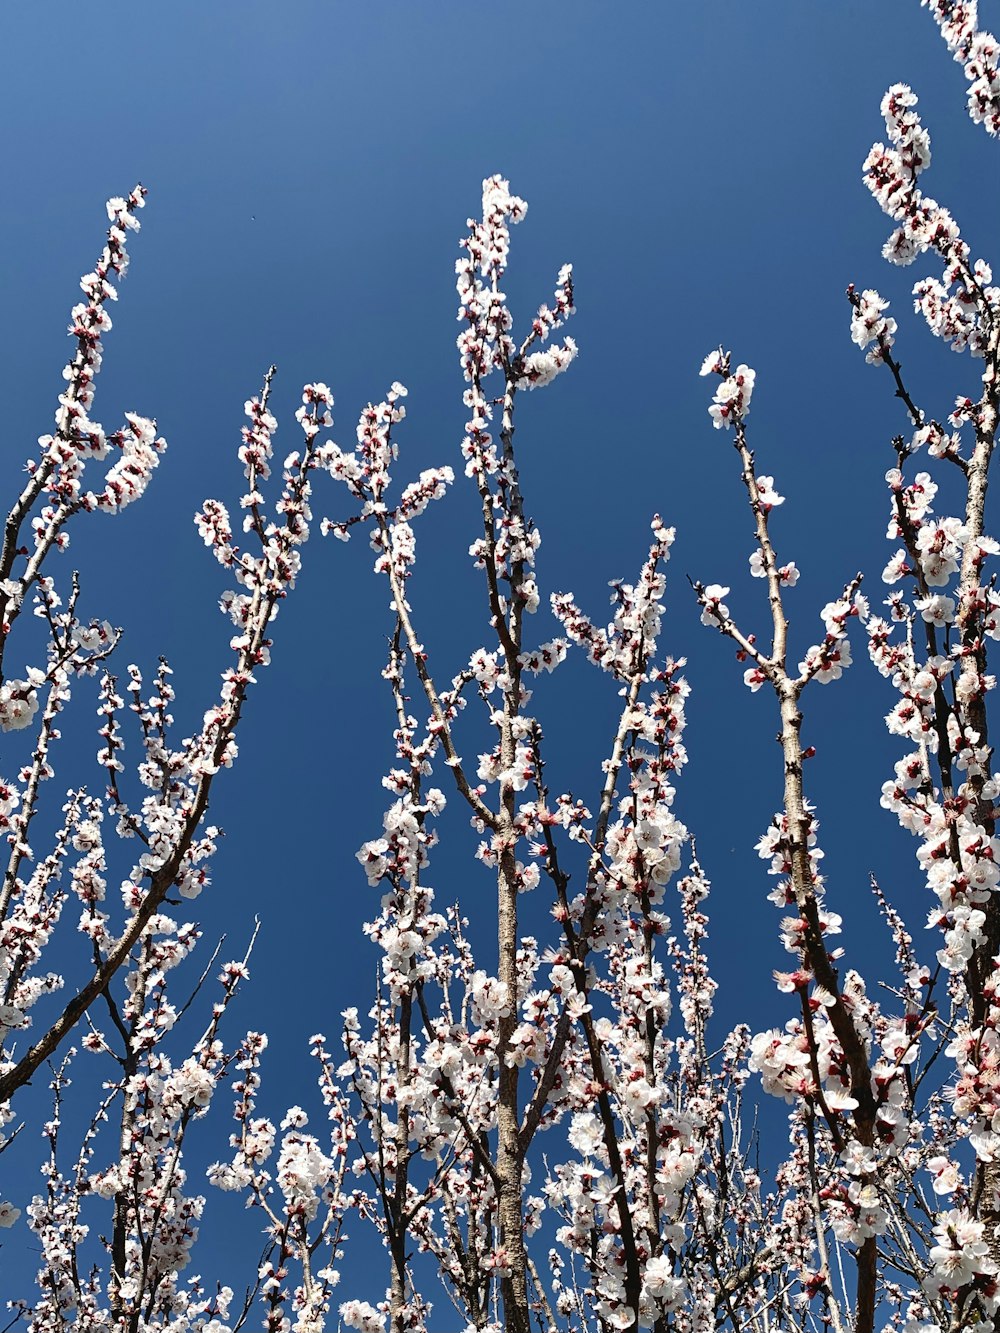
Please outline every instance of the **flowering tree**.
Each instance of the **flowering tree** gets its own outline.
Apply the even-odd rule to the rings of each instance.
[[[143,493],[164,444],[144,417],[109,436],[89,417],[109,298],[144,191],[110,202],[109,243],[72,316],[77,348],[56,418],[6,523],[0,572],[6,636],[29,597],[48,635],[43,663],[0,686],[0,724],[35,740],[17,778],[0,785],[11,850],[0,912],[4,1055],[0,1094],[13,1127],[21,1091],[48,1061],[53,1098],[42,1190],[23,1210],[41,1250],[37,1296],[13,1301],[29,1329],[319,1330],[337,1323],[369,1333],[440,1328],[442,1299],[468,1329],[666,1330],[903,1327],[914,1332],[1000,1327],[1000,876],[988,710],[988,641],[1000,637],[1000,596],[988,564],[1000,547],[985,531],[986,489],[999,418],[1000,292],[947,211],[917,184],[931,152],[911,88],[894,84],[882,102],[887,138],[865,161],[865,183],[895,225],[883,256],[903,266],[926,254],[944,267],[914,287],[915,306],[936,336],[982,363],[976,387],[947,413],[904,380],[887,303],[874,290],[848,290],[851,335],[900,400],[902,433],[893,440],[885,615],[862,593],[860,574],[822,608],[823,636],[795,662],[787,607],[799,570],[778,552],[776,479],[758,471],[748,423],[755,375],[720,347],[701,368],[716,379],[710,420],[732,439],[755,530],[749,571],[767,587],[765,634],[734,620],[724,585],[693,583],[704,623],[734,643],[748,689],[774,694],[784,800],[756,848],[769,867],[789,970],[777,973],[779,1027],[718,1031],[707,948],[709,881],[673,802],[684,760],[685,664],[659,648],[672,528],[652,515],[648,553],[633,582],[614,581],[612,620],[602,626],[566,591],[548,598],[561,634],[538,644],[529,629],[543,601],[534,566],[540,538],[520,486],[514,433],[525,396],[568,370],[578,349],[561,331],[575,311],[572,268],[559,270],[554,297],[520,330],[503,291],[512,231],[527,209],[500,176],[487,179],[457,267],[467,425],[461,449],[477,520],[468,553],[482,578],[490,635],[444,675],[409,600],[419,520],[456,480],[444,465],[395,488],[406,391],[400,383],[361,413],[353,449],[333,443],[330,389],[307,384],[298,416],[304,443],[285,460],[281,492],[268,517],[271,371],[243,429],[244,531],[254,554],[238,549],[225,506],[207,500],[195,521],[234,585],[220,599],[236,630],[220,698],[194,738],[173,739],[166,663],[148,692],[132,666],[127,690],[142,749],[138,800],[124,774],[121,694],[108,668],[118,633],[77,613],[83,592],[75,580],[63,603],[42,565],[79,511],[115,510]],[[345,541],[363,527],[391,601],[385,681],[395,720],[387,808],[357,857],[381,901],[366,931],[382,957],[375,1003],[342,1014],[335,1040],[316,1034],[311,1047],[327,1124],[321,1137],[298,1104],[276,1126],[258,1111],[265,1035],[223,1036],[252,951],[222,967],[204,1023],[190,1031],[216,958],[184,993],[177,982],[201,932],[164,911],[202,889],[217,830],[204,823],[212,781],[233,759],[242,701],[270,652],[269,625],[298,572],[316,470],[336,481],[321,530]],[[841,901],[822,875],[816,811],[807,797],[808,708],[852,664],[850,624],[895,694],[886,725],[903,749],[881,801],[915,839],[939,946],[924,957],[911,932],[914,915],[871,886],[896,952],[896,976],[866,979],[835,945]],[[266,1235],[242,1302],[230,1287],[185,1277],[206,1198],[189,1190],[185,1146],[232,1074],[233,1128],[208,1180],[245,1198]],[[585,799],[554,782],[530,683],[580,649],[622,700],[598,779]],[[77,677],[100,674],[102,796],[70,791],[46,850],[31,860],[28,839]],[[931,0],[928,6],[968,79],[971,118],[1000,133],[1000,44],[978,27],[976,4]],[[429,878],[433,850],[456,808],[477,829],[479,872],[495,887],[495,911],[439,901]],[[87,977],[60,1009],[61,978],[41,966],[71,903],[87,948]],[[65,1138],[73,1062],[92,1058],[109,1070],[78,1146]],[[787,1103],[788,1144],[763,1171],[751,1113],[756,1088]],[[387,1280],[347,1269],[347,1230],[363,1219],[383,1240]],[[106,905],[106,877],[134,842],[116,916]],[[97,492],[84,489],[84,472],[112,455]],[[23,1225],[11,1201],[0,1222]]]

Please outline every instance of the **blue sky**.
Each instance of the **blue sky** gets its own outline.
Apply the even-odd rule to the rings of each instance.
[[[454,258],[485,175],[500,171],[530,206],[515,234],[508,290],[523,319],[549,294],[560,264],[575,264],[579,361],[552,387],[521,402],[518,439],[526,501],[544,536],[538,571],[543,593],[570,587],[593,616],[604,615],[608,580],[637,572],[654,509],[677,526],[662,650],[689,658],[691,759],[677,801],[716,889],[710,905],[722,1016],[768,1026],[789,1016],[768,978],[782,959],[766,873],[751,849],[781,797],[771,701],[746,693],[728,645],[701,625],[685,575],[733,586],[728,603],[745,628],[763,630],[766,605],[746,569],[753,531],[728,438],[712,430],[700,359],[721,342],[758,371],[749,427],[760,466],[788,499],[772,524],[780,555],[804,572],[789,601],[796,645],[816,641],[819,609],[860,568],[879,598],[891,436],[906,425],[887,375],[870,370],[849,340],[845,285],[876,286],[895,299],[901,361],[935,416],[975,383],[972,364],[951,355],[906,313],[914,271],[891,271],[878,254],[889,226],[860,184],[861,161],[883,128],[877,105],[891,81],[916,89],[935,151],[926,189],[952,208],[975,252],[992,237],[1000,196],[991,144],[965,117],[963,80],[917,0],[740,3],[431,4],[297,0],[88,6],[53,0],[4,8],[0,21],[4,139],[0,236],[5,262],[3,470],[9,495],[35,436],[49,429],[66,354],[65,319],[103,240],[103,201],[141,180],[150,191],[99,381],[95,415],[111,429],[127,409],[155,416],[170,447],[146,500],[119,518],[80,525],[64,568],[81,568],[87,611],[127,627],[121,657],[151,671],[161,651],[174,665],[181,734],[202,716],[227,661],[228,627],[214,605],[223,585],[190,520],[205,495],[236,501],[242,404],[275,361],[279,455],[297,442],[292,416],[304,380],[327,380],[337,396],[335,439],[350,445],[358,410],[398,379],[410,388],[398,478],[456,461],[464,420],[455,349]],[[365,543],[320,542],[309,542],[301,585],[276,622],[274,660],[245,714],[239,763],[213,797],[213,816],[228,832],[197,916],[239,952],[257,913],[264,923],[253,977],[231,1029],[262,1025],[273,1035],[262,1109],[311,1096],[306,1037],[371,996],[376,957],[359,932],[375,905],[353,853],[380,825],[391,721],[380,670],[390,621]],[[803,735],[820,751],[807,775],[820,817],[833,905],[844,914],[848,954],[872,931],[869,870],[919,926],[925,913],[908,840],[876,803],[896,753],[880,722],[892,701],[856,643],[857,664],[841,684],[814,691]],[[449,678],[486,635],[486,615],[464,552],[475,534],[476,502],[463,481],[419,525],[416,616],[441,678]],[[606,680],[576,661],[537,689],[554,788],[595,793],[616,699]],[[438,891],[489,913],[489,879],[466,859],[473,838],[460,814],[435,860]],[[83,775],[97,746],[83,689],[66,746],[68,768]],[[315,513],[341,514],[342,496],[320,484]],[[208,1158],[224,1151],[222,1124],[205,1133]]]

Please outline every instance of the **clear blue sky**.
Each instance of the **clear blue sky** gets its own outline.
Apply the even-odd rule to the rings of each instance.
[[[654,508],[677,527],[663,651],[689,657],[691,756],[678,801],[714,885],[712,951],[724,983],[719,1012],[767,1027],[790,1016],[768,979],[782,958],[765,869],[751,849],[781,797],[771,701],[746,693],[728,645],[700,624],[685,574],[734,587],[728,604],[746,628],[764,630],[765,604],[746,567],[753,533],[728,439],[711,429],[700,359],[720,341],[759,372],[749,426],[760,464],[788,499],[773,525],[779,552],[804,572],[788,603],[802,649],[819,636],[818,610],[860,568],[877,599],[885,545],[887,440],[906,425],[886,375],[870,370],[849,340],[845,284],[875,285],[896,299],[900,356],[936,416],[975,383],[973,363],[952,356],[906,313],[909,287],[925,268],[894,272],[879,257],[888,224],[860,184],[861,161],[882,130],[878,102],[891,81],[916,88],[935,149],[926,189],[953,209],[976,253],[993,238],[1000,200],[994,146],[964,117],[964,81],[917,0],[573,4],[296,0],[89,6],[51,0],[4,7],[0,23],[4,141],[0,233],[5,262],[3,474],[8,497],[35,436],[49,429],[67,350],[65,319],[103,240],[103,201],[142,180],[150,194],[109,339],[94,415],[112,429],[126,409],[156,416],[170,447],[148,496],[120,519],[80,525],[65,566],[82,569],[87,611],[127,626],[122,656],[151,670],[162,651],[175,667],[180,728],[194,724],[216,690],[230,632],[214,605],[222,584],[190,521],[204,495],[236,500],[241,406],[274,360],[280,453],[297,442],[292,415],[304,380],[325,379],[337,394],[335,439],[350,445],[358,410],[398,378],[410,388],[399,478],[456,460],[464,419],[456,354],[454,257],[484,176],[499,170],[531,207],[514,240],[509,292],[524,319],[549,292],[560,264],[575,264],[579,361],[555,386],[521,403],[518,440],[528,509],[540,526],[542,593],[569,587],[595,616],[604,615],[608,579],[636,573]],[[259,913],[264,925],[253,978],[230,1027],[265,1026],[273,1035],[262,1110],[311,1097],[306,1037],[371,996],[376,957],[359,933],[375,902],[353,855],[379,829],[391,723],[380,671],[389,620],[365,543],[320,542],[309,543],[301,586],[276,623],[274,661],[246,712],[239,765],[220,782],[212,814],[229,832],[197,910],[209,936],[227,930],[235,954]],[[873,928],[866,879],[872,869],[919,926],[925,912],[908,840],[876,803],[896,753],[880,722],[892,701],[856,643],[857,664],[842,684],[815,691],[804,734],[820,751],[807,776],[819,810],[833,905],[845,915],[848,954]],[[449,678],[484,637],[486,619],[465,554],[477,517],[467,482],[420,522],[414,603],[439,676]],[[595,793],[615,699],[605,679],[576,662],[537,690],[555,788]],[[436,854],[437,891],[490,911],[489,879],[466,859],[472,839],[459,815],[454,843]],[[82,690],[67,747],[82,778],[97,744]],[[201,1271],[240,1282],[236,1254],[218,1241],[218,1270],[203,1253]],[[316,514],[343,512],[340,494],[320,485]],[[222,1156],[227,1126],[204,1133],[206,1158]]]

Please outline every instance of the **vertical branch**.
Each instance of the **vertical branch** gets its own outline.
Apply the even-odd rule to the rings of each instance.
[[[757,667],[748,674],[748,685],[768,680],[777,698],[781,723],[784,829],[780,843],[790,876],[791,890],[799,916],[799,940],[804,966],[826,994],[826,1010],[849,1072],[851,1096],[856,1104],[852,1113],[852,1130],[860,1144],[870,1148],[875,1142],[876,1103],[872,1089],[872,1069],[866,1041],[841,990],[838,975],[826,947],[818,890],[810,853],[812,818],[804,795],[800,697],[805,686],[817,676],[827,680],[839,674],[840,641],[844,622],[853,611],[853,601],[861,576],[846,589],[838,612],[829,613],[834,626],[823,645],[810,650],[797,678],[787,672],[787,621],[783,610],[781,571],[768,528],[767,515],[773,499],[763,492],[746,439],[745,421],[754,385],[754,372],[742,364],[731,372],[729,356],[720,350],[706,359],[701,373],[717,373],[722,380],[710,412],[717,427],[735,426],[734,442],[755,523],[756,540],[767,585],[773,635],[771,655],[767,656],[755,648],[753,638],[738,630],[720,600],[728,590],[695,585],[706,623],[713,624],[737,643],[742,654],[752,657]],[[873,1333],[876,1298],[877,1252],[875,1235],[863,1239],[857,1253],[858,1269],[855,1308],[855,1333]]]

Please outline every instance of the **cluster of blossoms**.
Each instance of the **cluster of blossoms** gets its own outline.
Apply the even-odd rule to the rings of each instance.
[[[990,1258],[983,1222],[972,1217],[964,1210],[953,1209],[938,1215],[934,1228],[936,1244],[929,1250],[929,1259],[934,1265],[933,1276],[926,1285],[936,1294],[957,1291],[974,1283],[980,1292],[981,1307],[985,1314],[995,1314],[1000,1307],[1000,1301],[996,1294],[997,1284],[994,1279],[997,1271],[996,1263]]]
[[[845,596],[824,606],[820,614],[827,632],[822,643],[810,647],[799,667],[802,679],[824,684],[840,679],[844,669],[851,665],[852,659],[846,624],[850,618],[864,614],[867,608],[866,600],[858,594]]]
[[[357,428],[357,448],[352,452],[343,451],[332,439],[324,442],[317,451],[318,462],[336,480],[344,484],[353,500],[359,503],[359,512],[344,521],[322,520],[321,531],[346,542],[354,524],[370,521],[369,544],[376,555],[375,572],[387,574],[394,591],[401,591],[410,574],[416,553],[415,535],[411,522],[424,512],[432,501],[442,498],[455,478],[451,467],[424,469],[417,480],[404,487],[397,506],[389,510],[384,499],[391,483],[390,466],[398,455],[398,445],[392,437],[392,428],[405,419],[406,411],[400,400],[408,394],[403,384],[394,381],[385,400],[376,405],[368,404],[362,413]]]
[[[352,1300],[339,1305],[339,1314],[344,1324],[349,1328],[357,1329],[361,1333],[383,1333],[386,1321],[386,1311],[378,1309],[366,1301]]]
[[[6,679],[0,686],[0,731],[15,731],[22,730],[32,725],[38,710],[37,688],[44,682],[44,674],[36,668],[30,668],[26,679]]]
[[[269,664],[271,643],[267,630],[294,584],[301,567],[300,547],[309,539],[311,474],[323,461],[314,441],[320,427],[329,423],[332,397],[325,385],[306,385],[297,414],[305,441],[302,451],[293,451],[284,460],[281,491],[274,503],[275,519],[269,520],[261,486],[270,476],[272,438],[278,424],[268,408],[274,367],[268,371],[261,395],[244,403],[249,425],[243,427],[239,454],[247,484],[239,505],[244,510],[243,533],[255,535],[261,550],[257,557],[234,544],[231,520],[226,506],[218,500],[206,500],[195,516],[196,529],[221,566],[232,574],[239,590],[225,589],[219,606],[237,629],[229,644],[237,658],[236,666],[224,675],[219,707],[206,715],[203,732],[192,745],[192,757],[200,773],[210,774],[231,763],[236,751],[228,734],[233,707],[254,680],[252,670]]]
[[[884,211],[899,224],[882,249],[885,257],[895,264],[908,265],[924,252],[932,248],[946,263],[942,279],[926,278],[914,286],[914,308],[924,316],[932,332],[958,352],[968,347],[975,356],[985,356],[988,337],[981,318],[984,306],[994,313],[1000,309],[1000,289],[993,287],[991,270],[983,261],[970,262],[969,251],[950,212],[919,189],[916,178],[930,164],[930,139],[915,110],[917,96],[905,84],[896,84],[887,93],[881,105],[890,145],[874,144],[864,166],[866,184]],[[876,344],[867,359],[875,364],[882,361],[891,345],[896,323],[883,315],[886,305],[875,291],[867,290],[860,298],[852,293],[852,336],[859,345]]]
[[[628,679],[634,674],[636,663],[647,658],[654,647],[660,631],[663,606],[661,600],[665,587],[665,576],[661,567],[669,560],[670,549],[675,539],[675,529],[666,527],[657,514],[651,522],[653,544],[637,585],[614,580],[611,600],[615,608],[614,619],[605,629],[595,626],[577,606],[572,594],[562,593],[552,594],[551,609],[572,641],[585,649],[589,660],[619,679]]]
[[[75,355],[62,371],[65,387],[58,397],[55,433],[38,437],[39,454],[25,463],[28,481],[8,515],[0,558],[0,669],[12,627],[23,607],[27,593],[39,582],[43,563],[52,549],[65,549],[69,540],[65,524],[77,512],[100,509],[111,513],[142,495],[165,445],[155,434],[155,423],[134,413],[126,414],[126,428],[107,436],[102,426],[89,418],[103,352],[102,336],[112,327],[106,304],[118,297],[112,279],[124,276],[128,268],[127,232],[140,229],[135,213],[144,206],[145,190],[139,185],[128,197],[108,200],[107,211],[111,222],[105,247],[93,271],[83,276],[80,284],[86,299],[72,309],[69,332],[76,342]],[[17,730],[31,725],[35,710],[34,691],[42,679],[29,671],[27,680],[3,680],[0,670],[0,730]],[[99,493],[84,489],[84,471],[88,462],[105,460],[113,448],[117,452]],[[33,533],[33,550],[21,543],[20,531],[29,517]],[[15,566],[21,557],[25,562],[15,575]]]
[[[897,325],[895,319],[884,314],[890,305],[875,289],[865,289],[859,297],[853,293],[852,314],[850,329],[852,339],[861,349],[867,349],[866,359],[869,364],[878,365],[883,363],[885,352],[893,346]]]
[[[569,366],[576,354],[576,344],[567,337],[561,345],[530,351],[535,342],[544,342],[574,313],[572,265],[564,265],[559,271],[553,306],[540,305],[529,334],[519,349],[512,336],[513,321],[501,285],[506,270],[510,245],[509,227],[523,220],[528,208],[524,200],[510,193],[509,182],[497,175],[483,181],[483,219],[467,221],[471,233],[463,242],[464,255],[456,262],[457,286],[460,304],[457,318],[465,325],[457,340],[461,365],[469,387],[464,398],[471,414],[463,447],[468,475],[497,472],[500,463],[490,428],[494,408],[481,389],[482,381],[494,370],[508,375],[512,389],[544,387]]]
[[[704,360],[699,373],[703,376],[714,374],[720,376],[721,382],[715,393],[709,412],[715,429],[728,428],[748,415],[755,379],[755,372],[749,367],[741,363],[731,372],[729,355],[720,349],[709,354]]]
[[[973,121],[982,124],[991,135],[1000,134],[1000,45],[993,35],[978,28],[978,0],[921,0],[931,11],[954,58],[962,65],[968,82],[968,110]]]

